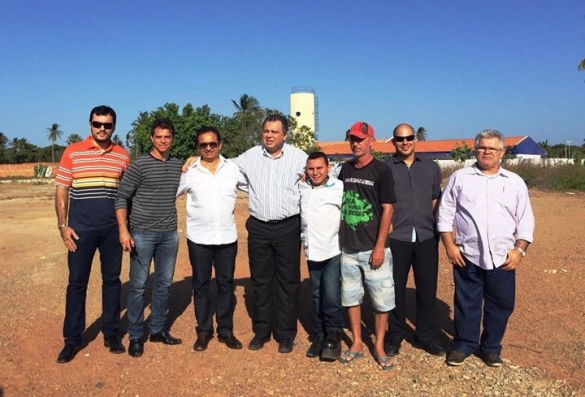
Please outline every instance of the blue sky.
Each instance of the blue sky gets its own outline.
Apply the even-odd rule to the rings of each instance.
[[[584,0],[404,1],[320,1],[316,0],[280,1],[136,1],[72,1],[4,0],[0,10],[0,130],[10,139],[18,137],[43,147],[49,145],[46,129],[54,122],[59,123],[64,134],[61,145],[70,133],[88,134],[88,114],[93,105],[108,104],[118,112],[117,133],[123,138],[140,111],[150,111],[169,102],[196,106],[210,105],[212,112],[230,116],[235,111],[231,101],[244,93],[255,96],[261,105],[288,113],[291,88],[298,86],[313,86],[319,103],[319,140],[342,140],[346,129],[357,119],[373,124],[379,139],[390,135],[394,126],[402,121],[427,128],[429,139],[467,138],[486,128],[498,129],[508,136],[529,135],[538,142],[547,139],[552,144],[569,140],[580,146],[585,138],[585,72],[578,72],[577,63],[585,57],[585,4]]]

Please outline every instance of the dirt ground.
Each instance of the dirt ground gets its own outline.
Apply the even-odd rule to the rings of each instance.
[[[191,297],[191,271],[184,240],[184,200],[179,200],[181,244],[171,296],[169,320],[173,335],[184,339],[180,346],[145,343],[145,355],[140,358],[111,354],[103,346],[100,328],[101,296],[99,262],[95,261],[87,299],[87,329],[83,336],[87,345],[69,364],[57,364],[55,360],[62,346],[62,326],[67,278],[66,251],[59,237],[53,207],[53,185],[0,183],[0,210],[3,222],[0,238],[0,396],[91,395],[109,396],[194,395],[208,396],[385,395],[585,395],[585,302],[583,298],[585,254],[585,195],[531,191],[531,197],[537,221],[535,241],[518,272],[517,305],[504,340],[503,356],[506,364],[500,369],[487,368],[477,357],[471,357],[460,369],[446,366],[443,359],[431,356],[405,342],[393,371],[380,371],[370,355],[352,364],[326,363],[305,357],[311,321],[310,294],[306,264],[302,263],[301,311],[295,349],[289,355],[277,354],[277,343],[270,341],[262,351],[230,350],[213,338],[206,352],[193,352],[195,322]],[[236,275],[235,333],[245,345],[252,337],[250,317],[251,292],[244,225],[247,216],[246,201],[243,196],[238,203],[239,248]],[[441,246],[438,302],[439,309],[440,340],[447,349],[452,335],[452,274]],[[125,301],[128,288],[128,258],[126,254],[121,275],[123,284],[121,330],[126,333]],[[371,319],[367,312],[364,316],[365,337],[371,349]],[[414,324],[413,307],[409,305],[409,317]],[[414,290],[409,288],[409,298],[412,303]],[[346,329],[347,343],[352,335]]]

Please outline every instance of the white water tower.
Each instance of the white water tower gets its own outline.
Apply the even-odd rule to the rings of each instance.
[[[303,87],[293,87],[290,99],[290,115],[296,119],[298,127],[305,126],[311,129],[315,133],[315,137],[317,138],[318,128],[318,106],[313,87],[301,86]]]

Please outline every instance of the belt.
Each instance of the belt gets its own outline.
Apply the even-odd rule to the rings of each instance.
[[[263,221],[255,217],[252,216],[250,217],[257,221],[262,223],[267,224],[275,225],[280,224],[299,217],[300,215],[297,214],[290,217],[279,220],[273,220]]]

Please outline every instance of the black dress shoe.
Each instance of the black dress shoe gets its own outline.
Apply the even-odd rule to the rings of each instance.
[[[434,340],[433,340],[426,342],[416,341],[416,345],[420,348],[424,350],[428,353],[432,355],[438,356],[442,356],[446,354],[446,351]]]
[[[218,337],[218,341],[225,344],[228,348],[233,349],[242,349],[242,343],[232,334],[228,334],[230,335],[224,335],[226,336],[220,335]]]
[[[279,341],[279,345],[278,350],[279,353],[288,353],[292,352],[294,344],[294,342],[292,338],[283,338],[283,339]]]
[[[339,331],[332,331],[328,333],[320,357],[321,361],[327,361],[332,362],[337,360],[341,354],[341,335]]]
[[[120,337],[116,334],[109,337],[105,338],[104,339],[104,346],[109,348],[109,353],[120,354],[125,353],[125,348],[121,341]]]
[[[72,345],[66,344],[59,354],[57,359],[57,363],[66,363],[72,360],[75,356],[80,349],[81,351],[81,346],[79,345]]]
[[[164,329],[159,332],[155,334],[151,334],[150,337],[150,342],[161,342],[167,345],[177,345],[182,343],[182,340],[178,338],[174,338],[167,330]]]
[[[212,335],[205,333],[199,333],[195,343],[194,344],[193,349],[196,351],[203,351],[207,349],[209,342],[212,338]]]
[[[144,349],[144,343],[142,339],[131,339],[129,344],[128,353],[130,356],[135,357],[139,357],[143,355]]]
[[[249,343],[248,348],[250,350],[259,350],[263,348],[265,343],[269,341],[270,341],[270,336],[264,337],[256,335],[255,335]]]
[[[325,340],[323,336],[316,336],[311,345],[307,351],[306,354],[307,357],[312,358],[318,357],[321,353]]]
[[[388,357],[394,357],[398,355],[401,347],[400,343],[391,342],[387,342],[385,345],[384,350]]]

